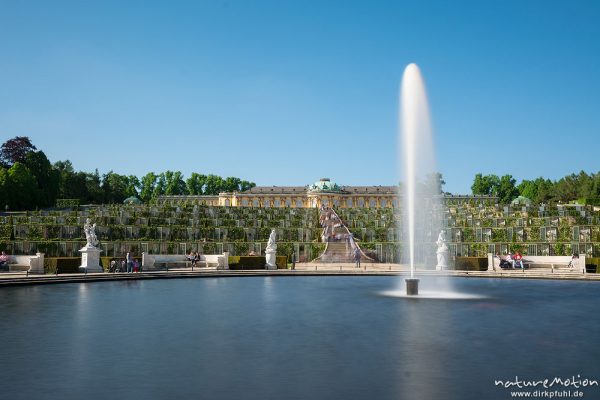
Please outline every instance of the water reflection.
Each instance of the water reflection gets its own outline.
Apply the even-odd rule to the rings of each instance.
[[[395,277],[331,277],[201,279],[97,283],[0,289],[1,343],[10,344],[0,347],[0,380],[5,398],[20,399],[38,398],[41,392],[48,399],[81,398],[100,399],[111,398],[150,399],[154,398],[285,399],[456,399],[507,398],[493,386],[493,379],[536,373],[572,373],[600,377],[600,349],[593,342],[599,329],[597,286],[579,282],[502,281],[457,279],[455,285],[461,293],[488,294],[488,298],[463,301],[397,299],[378,294],[394,287]],[[38,371],[34,380],[31,371]]]

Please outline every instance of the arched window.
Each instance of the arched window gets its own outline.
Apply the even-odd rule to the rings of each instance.
[[[248,200],[246,199],[242,199],[242,205],[243,207],[247,207],[248,205]]]
[[[376,200],[374,199],[370,199],[369,203],[369,207],[374,208],[376,207]]]
[[[231,200],[227,199],[225,201],[225,206],[230,206],[230,201]]]
[[[298,199],[296,202],[296,207],[301,208],[303,207],[303,203],[301,199]]]
[[[361,197],[358,201],[358,206],[362,208],[363,206],[364,208],[365,202],[363,198],[362,198]]]
[[[259,202],[258,198],[255,198],[253,201],[253,206],[255,207],[259,207]]]
[[[278,199],[274,201],[274,207],[280,207],[281,204],[279,199]]]
[[[266,208],[270,207],[270,201],[269,199],[265,199],[264,203],[264,207]]]
[[[381,199],[380,201],[381,207],[387,207],[387,200],[385,199]]]
[[[352,198],[348,198],[350,199],[347,199],[347,205],[348,207],[352,207],[353,206],[353,202]]]
[[[286,207],[291,207],[291,201],[290,199],[286,199],[285,204]]]

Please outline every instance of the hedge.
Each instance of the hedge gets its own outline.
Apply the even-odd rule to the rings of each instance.
[[[81,257],[45,257],[44,260],[44,272],[47,274],[55,274],[57,269],[59,274],[64,273],[78,273],[81,265]]]
[[[488,261],[487,257],[456,257],[454,268],[454,270],[479,271],[486,271],[488,267]]]
[[[266,263],[266,257],[262,256],[229,256],[229,269],[232,270],[260,269],[265,269]],[[276,256],[276,264],[278,269],[286,269],[288,260],[287,256]]]

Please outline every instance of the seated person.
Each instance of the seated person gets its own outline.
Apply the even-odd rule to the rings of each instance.
[[[514,259],[515,260],[514,262],[515,268],[518,267],[520,267],[523,271],[524,267],[522,259],[522,256],[520,252],[516,252]]]
[[[499,259],[499,264],[500,268],[504,269],[511,268],[512,266],[510,262],[505,259],[504,259],[497,253],[495,257],[498,259]]]
[[[510,268],[513,268],[514,270],[514,261],[510,252],[508,253],[507,254],[505,260],[510,264]]]
[[[186,259],[192,262],[192,265],[195,265],[195,253],[192,251],[190,251],[189,255],[185,258],[188,258]]]
[[[579,258],[579,254],[577,253],[573,253],[571,260],[568,265],[567,267],[569,268],[573,268],[577,266]]]
[[[9,257],[3,250],[0,256],[0,270],[7,271],[9,271]]]

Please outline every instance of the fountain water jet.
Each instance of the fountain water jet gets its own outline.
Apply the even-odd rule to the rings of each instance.
[[[440,200],[438,183],[434,181],[437,176],[432,134],[427,97],[424,82],[419,67],[412,62],[404,70],[401,89],[400,131],[403,163],[403,210],[404,238],[408,238],[408,260],[410,267],[410,278],[406,280],[407,295],[418,295],[418,281],[415,277],[416,263],[428,264],[428,258],[427,243],[431,242],[431,236],[433,231],[440,228],[440,219],[435,217],[436,205]],[[418,247],[419,253],[415,253]]]

